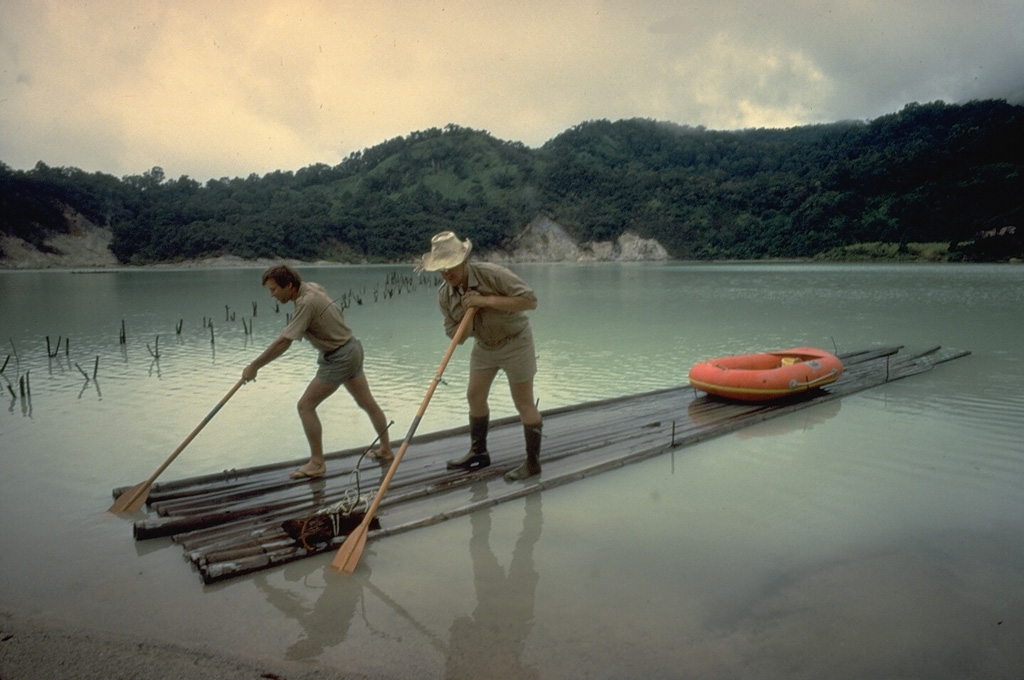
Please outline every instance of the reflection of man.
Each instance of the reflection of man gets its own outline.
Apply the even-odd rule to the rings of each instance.
[[[310,589],[283,588],[270,585],[265,574],[261,572],[253,576],[254,583],[258,589],[264,592],[267,602],[292,619],[298,622],[305,634],[287,649],[286,658],[293,660],[303,660],[317,658],[325,650],[343,642],[363,595],[363,588],[356,585],[361,579],[342,579],[328,577],[322,591],[316,595],[316,601],[310,606],[303,601],[302,594]],[[304,559],[284,565],[283,574],[287,581],[305,583],[311,572],[321,568],[317,561]],[[312,480],[310,487],[312,495],[310,506],[315,508],[323,506],[326,483],[324,479]]]
[[[533,561],[533,549],[541,534],[543,519],[540,494],[532,494],[526,497],[522,531],[516,543],[507,575],[503,571],[489,545],[491,522],[490,509],[473,513],[470,518],[473,530],[470,546],[477,600],[472,616],[463,616],[454,620],[451,627],[445,677],[449,680],[460,678],[539,678],[539,669],[523,665],[522,656],[533,621],[536,591],[539,580]]]
[[[369,575],[368,568],[364,566],[366,573],[356,578],[341,579],[332,574],[328,574],[322,591],[318,594],[312,606],[307,605],[296,591],[286,588],[281,588],[270,585],[264,573],[254,575],[254,583],[265,595],[267,602],[292,619],[298,622],[305,634],[286,649],[286,659],[299,661],[317,658],[327,649],[337,646],[345,640],[352,620],[363,597],[363,587],[356,587],[356,582]],[[323,569],[315,560],[300,560],[285,566],[284,575],[290,582],[303,580],[315,569]]]

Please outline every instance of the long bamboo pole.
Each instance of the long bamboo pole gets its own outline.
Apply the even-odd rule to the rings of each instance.
[[[131,513],[140,509],[144,504],[149,494],[150,488],[155,480],[188,445],[244,383],[244,379],[240,379],[232,388],[175,450],[157,469],[147,480],[127,490],[116,499],[108,511],[114,513]]]
[[[456,348],[460,343],[471,323],[476,311],[476,307],[471,307],[466,312],[458,327],[415,416],[394,460],[359,526],[349,534],[332,562],[332,568],[345,573],[352,573],[357,566],[365,545],[370,524],[405,453],[448,363]]]

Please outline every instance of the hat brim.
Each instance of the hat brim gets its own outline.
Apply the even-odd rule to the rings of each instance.
[[[425,254],[421,259],[416,268],[419,271],[435,271],[454,268],[467,260],[472,250],[472,245],[467,238],[465,245],[465,249],[463,253],[451,253],[439,254],[432,252]]]

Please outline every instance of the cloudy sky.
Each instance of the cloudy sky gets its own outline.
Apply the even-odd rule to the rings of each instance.
[[[1024,101],[1024,0],[0,0],[0,160],[15,169],[29,169],[39,162],[125,176],[161,166],[168,177],[219,178],[297,169],[316,163],[337,164],[350,153],[411,132],[454,123],[534,147],[585,120],[642,117],[716,129],[782,127],[847,119],[866,120],[899,110],[907,103],[995,98]]]

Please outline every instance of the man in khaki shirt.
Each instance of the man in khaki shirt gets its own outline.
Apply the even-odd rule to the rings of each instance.
[[[389,462],[392,457],[387,430],[388,424],[385,415],[373,397],[363,370],[363,347],[345,324],[342,312],[320,284],[302,281],[298,273],[285,264],[267,269],[262,276],[262,283],[280,303],[295,302],[293,317],[276,340],[243,370],[242,376],[245,381],[255,380],[259,369],[283,354],[295,340],[306,338],[319,352],[317,373],[298,402],[298,413],[311,450],[310,461],[289,474],[293,479],[311,479],[323,477],[326,471],[322,439],[322,425],[316,411],[317,407],[343,385],[369,417],[380,439],[380,446],[371,456],[382,462]]]
[[[533,379],[536,372],[536,358],[532,332],[526,312],[537,308],[537,300],[532,288],[510,270],[495,264],[467,261],[472,248],[470,240],[461,241],[450,231],[433,236],[431,252],[424,255],[419,266],[421,270],[440,272],[445,281],[439,289],[438,298],[447,335],[452,338],[467,309],[477,307],[470,334],[474,338],[467,395],[471,433],[471,449],[464,457],[447,462],[448,469],[470,470],[490,466],[490,458],[486,445],[489,417],[488,394],[499,369],[506,372],[513,401],[523,423],[527,462],[505,474],[505,479],[511,482],[524,479],[540,473],[539,455],[541,446],[542,418],[533,398]]]

